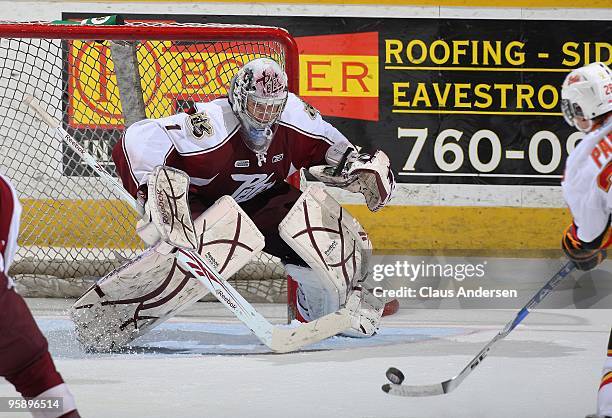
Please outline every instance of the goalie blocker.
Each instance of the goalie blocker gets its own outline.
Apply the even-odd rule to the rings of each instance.
[[[195,231],[188,202],[188,191],[190,180],[188,175],[183,171],[167,166],[157,166],[148,176],[146,188],[141,189],[141,199],[145,192],[149,195],[144,204],[145,213],[137,224],[137,232],[144,242],[150,246],[156,244],[160,239],[173,247],[193,250],[198,247],[197,243],[198,235]]]

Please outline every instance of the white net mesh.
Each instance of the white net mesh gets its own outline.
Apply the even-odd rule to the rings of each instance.
[[[114,175],[111,150],[122,134],[124,126],[144,117],[155,118],[170,115],[195,102],[208,101],[226,93],[229,81],[244,62],[257,57],[271,57],[284,65],[287,59],[298,59],[289,55],[287,45],[258,28],[241,26],[241,39],[228,39],[222,30],[237,27],[221,25],[172,25],[132,23],[122,29],[130,41],[105,39],[104,27],[99,27],[95,40],[62,38],[57,32],[47,38],[23,38],[5,35],[14,32],[14,25],[0,24],[0,168],[14,183],[24,208],[19,239],[20,248],[11,272],[23,294],[37,296],[79,296],[94,281],[142,250],[142,244],[134,232],[135,215],[113,190],[104,185],[78,157],[55,137],[50,129],[31,114],[22,102],[25,94],[32,94],[47,111]],[[282,268],[277,261],[265,254],[235,275],[233,281],[238,290],[253,301],[285,301],[286,286]],[[191,37],[197,29],[197,39],[169,40],[158,34],[156,28],[188,28]],[[24,30],[45,28],[56,29],[57,25],[23,24]],[[129,30],[141,31],[144,25],[150,28],[139,42]],[[205,36],[213,30],[221,40]]]

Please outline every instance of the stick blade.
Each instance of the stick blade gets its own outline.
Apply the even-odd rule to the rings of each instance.
[[[344,308],[338,311],[324,316],[314,321],[302,325],[296,328],[281,328],[275,327],[272,332],[272,340],[269,346],[274,352],[284,353],[298,350],[304,346],[318,342],[347,330],[351,327],[351,320],[349,311]]]
[[[382,390],[390,395],[408,397],[420,397],[442,395],[446,393],[443,383],[441,383],[430,385],[407,385],[388,383],[382,386]]]

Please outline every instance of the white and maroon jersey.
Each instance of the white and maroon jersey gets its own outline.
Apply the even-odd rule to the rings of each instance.
[[[232,110],[227,98],[220,98],[210,102],[196,104],[198,129],[194,129],[191,115],[183,113],[163,118],[139,121],[128,128],[122,141],[122,150],[131,174],[131,184],[123,183],[133,195],[140,184],[145,184],[148,175],[156,166],[167,165],[185,171],[190,177],[190,194],[199,196],[212,203],[223,195],[230,195],[238,202],[244,202],[267,190],[283,183],[284,179],[298,169],[332,162],[329,157],[338,161],[340,156],[333,154],[344,148],[343,144],[350,145],[348,139],[330,124],[324,121],[316,110],[293,94],[289,94],[286,106],[277,124],[278,128],[266,155],[266,161],[259,164],[256,154],[245,145],[241,137],[239,122]],[[206,114],[208,122],[202,124],[201,114]]]
[[[17,250],[17,237],[19,229],[19,224],[21,212],[21,206],[14,190],[8,179],[0,174],[0,272],[8,278],[8,271],[11,263]],[[9,280],[9,288],[11,283]]]
[[[584,242],[592,242],[605,232],[612,209],[612,117],[610,117],[601,128],[587,134],[567,159],[566,167],[562,186],[564,198],[572,213],[577,230],[578,238]]]

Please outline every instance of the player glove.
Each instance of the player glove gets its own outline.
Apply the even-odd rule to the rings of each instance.
[[[330,166],[318,166],[312,167],[308,170],[315,178],[327,185],[342,188],[355,193],[360,193],[364,195],[368,208],[373,212],[377,211],[386,205],[391,198],[395,187],[395,181],[388,157],[383,151],[376,151],[373,156],[365,153],[360,154],[348,147],[342,159],[336,167]]]
[[[577,231],[576,226],[572,223],[565,229],[562,239],[562,247],[565,253],[576,265],[578,269],[585,271],[591,270],[605,260],[606,256],[606,252],[605,248],[599,248],[604,234],[592,243],[583,243],[577,236]]]

